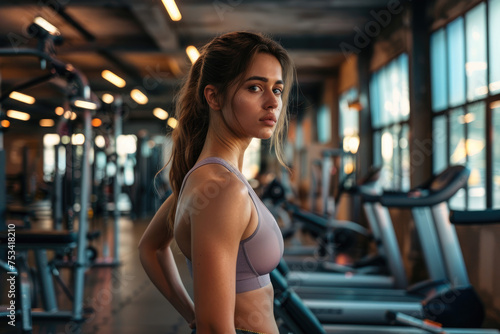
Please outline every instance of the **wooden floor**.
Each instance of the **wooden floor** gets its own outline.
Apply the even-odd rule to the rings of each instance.
[[[96,266],[87,270],[85,277],[85,293],[84,304],[85,308],[93,309],[93,313],[87,313],[86,319],[80,326],[68,321],[58,322],[38,321],[34,319],[33,328],[33,334],[77,334],[81,333],[90,334],[139,334],[143,333],[154,334],[179,334],[190,333],[188,326],[184,321],[154,286],[146,275],[139,261],[137,246],[148,221],[134,221],[124,217],[120,221],[120,254],[121,266]],[[192,292],[192,283],[183,257],[178,253],[176,257],[178,261],[181,275],[189,292]],[[61,309],[71,309],[71,303],[58,286],[59,305]],[[1,321],[0,333],[22,333],[4,325],[7,321]],[[69,269],[61,269],[61,274],[65,281],[71,280]]]

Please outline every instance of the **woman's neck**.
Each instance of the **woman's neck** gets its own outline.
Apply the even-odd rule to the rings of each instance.
[[[242,170],[244,153],[249,144],[252,139],[244,140],[236,138],[231,134],[229,134],[225,131],[217,131],[213,130],[213,127],[210,127],[207,133],[205,143],[198,159],[200,161],[208,157],[220,157],[241,171]]]

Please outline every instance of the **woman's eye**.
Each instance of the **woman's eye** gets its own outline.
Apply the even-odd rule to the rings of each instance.
[[[256,92],[260,90],[261,89],[257,86],[250,86],[249,89],[251,91]]]
[[[277,88],[276,88],[272,91],[277,95],[281,95],[282,91],[281,89]]]

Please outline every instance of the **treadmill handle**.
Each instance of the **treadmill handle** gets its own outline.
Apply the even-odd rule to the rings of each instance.
[[[400,312],[387,311],[386,316],[389,321],[398,323],[421,329],[430,332],[428,333],[441,334],[446,334],[447,332],[442,329],[442,327],[428,323],[422,320]]]

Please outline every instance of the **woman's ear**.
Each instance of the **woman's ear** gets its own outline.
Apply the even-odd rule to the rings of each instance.
[[[204,89],[204,95],[207,102],[210,108],[216,111],[222,110],[219,102],[219,98],[217,94],[217,89],[215,86],[211,85],[207,85]]]

